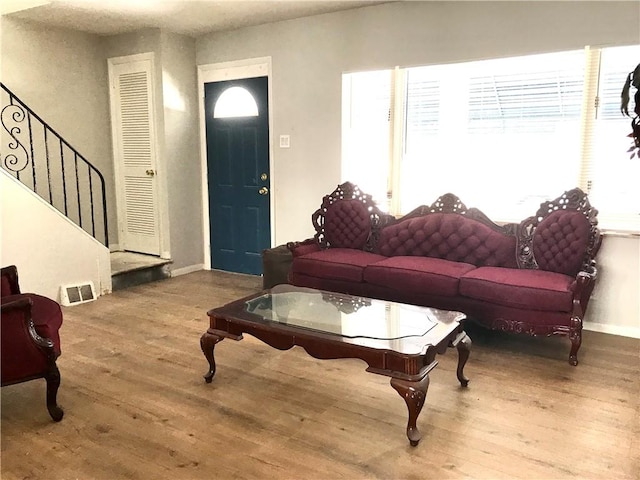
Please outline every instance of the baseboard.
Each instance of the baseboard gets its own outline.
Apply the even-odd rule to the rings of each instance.
[[[193,265],[176,269],[171,270],[171,276],[174,277],[183,275],[191,273],[202,270],[204,270],[204,264],[195,264],[197,265]]]
[[[111,253],[115,252],[120,251],[120,249],[119,244],[114,244],[116,243],[109,245],[109,249]]]
[[[627,337],[636,338],[640,338],[640,327],[626,326],[620,326],[605,324],[588,322],[583,324],[583,328],[586,330],[593,331]]]

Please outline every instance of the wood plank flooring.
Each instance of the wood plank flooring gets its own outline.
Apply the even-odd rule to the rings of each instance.
[[[92,303],[65,308],[61,333],[63,353],[58,362],[62,377],[58,400],[66,415],[60,423],[52,422],[46,410],[44,379],[1,389],[1,479],[358,479],[640,479],[640,340],[585,331],[578,367],[568,365],[568,339],[504,335],[469,324],[467,330],[474,343],[465,372],[471,381],[467,389],[460,388],[455,373],[457,357],[455,349],[439,357],[440,365],[433,371],[425,406],[417,422],[424,437],[416,448],[410,447],[405,434],[407,415],[405,403],[391,387],[387,377],[365,373],[366,364],[358,360],[316,360],[298,348],[280,352],[249,336],[238,342],[226,340],[216,346],[217,373],[211,385],[202,380],[207,368],[198,340],[208,325],[207,310],[261,289],[261,278],[204,271],[115,292]]]

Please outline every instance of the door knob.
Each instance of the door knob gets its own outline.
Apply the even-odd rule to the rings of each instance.
[[[258,193],[261,195],[267,195],[269,191],[268,188],[263,186],[263,187],[259,189]]]
[[[148,169],[147,171],[146,169],[146,174],[153,177],[155,174],[154,170],[152,169]]]

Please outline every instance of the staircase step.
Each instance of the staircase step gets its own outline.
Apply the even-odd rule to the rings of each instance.
[[[170,272],[168,268],[168,264],[160,265],[148,267],[126,272],[122,272],[112,276],[112,290],[115,291],[159,280],[170,278]]]
[[[168,278],[172,275],[168,267],[173,261],[153,256],[140,254],[129,252],[112,252],[111,257],[112,281],[112,290],[114,291],[123,289],[146,283]]]

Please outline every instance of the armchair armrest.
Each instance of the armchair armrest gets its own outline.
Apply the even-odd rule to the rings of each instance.
[[[21,294],[18,279],[17,267],[14,265],[9,266],[0,268],[1,286],[1,295],[3,296]]]
[[[32,309],[33,303],[30,298],[19,294],[3,297],[0,312],[0,321],[2,325],[1,332],[3,340],[3,348],[5,341],[9,341],[14,345],[28,341],[45,350],[45,354],[54,356],[54,344],[53,340],[39,335],[36,329],[32,316]]]
[[[291,251],[294,258],[303,255],[321,250],[315,238],[309,238],[305,240],[300,242],[289,242],[286,244],[288,249]]]
[[[2,297],[0,301],[0,338],[1,342],[0,357],[1,374],[0,385],[5,386],[41,378],[46,380],[46,403],[48,412],[54,421],[60,421],[65,413],[57,404],[57,393],[60,383],[60,373],[55,361],[61,352],[58,330],[62,324],[62,312],[59,304],[51,299],[33,293],[21,294],[11,294],[10,289],[5,289],[9,284],[9,279],[5,276],[5,272],[13,276],[17,288],[17,270],[12,267],[2,270]]]

